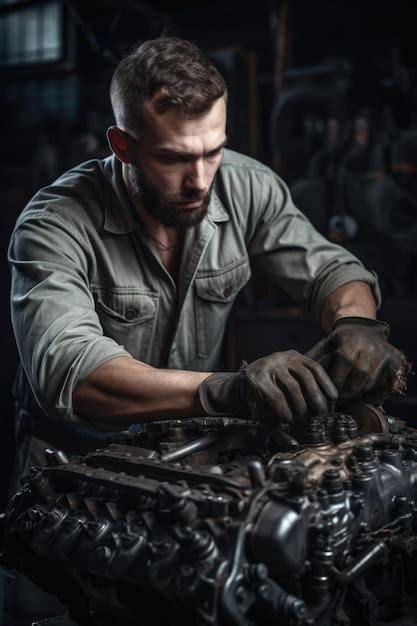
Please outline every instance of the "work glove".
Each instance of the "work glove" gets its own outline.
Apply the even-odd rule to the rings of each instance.
[[[404,393],[407,388],[407,376],[411,369],[411,365],[407,361],[404,354],[388,342],[390,326],[384,322],[362,317],[345,317],[336,321],[330,334],[305,354],[323,365],[339,392],[339,398],[343,400],[361,399],[366,402],[378,403],[394,392]]]
[[[202,382],[199,389],[200,401],[207,414],[215,416],[220,415],[235,415],[243,418],[277,420],[289,422],[296,417],[305,415],[309,411],[315,414],[328,410],[328,401],[336,401],[338,394],[336,388],[321,365],[313,360],[293,350],[277,352],[248,364],[244,363],[239,371],[230,373],[222,372],[213,374]]]

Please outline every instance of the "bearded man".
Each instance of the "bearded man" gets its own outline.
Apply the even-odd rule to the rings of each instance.
[[[95,434],[157,419],[208,414],[248,415],[246,385],[279,420],[288,421],[309,411],[322,412],[341,392],[345,398],[369,393],[383,374],[396,375],[403,355],[386,341],[387,327],[374,319],[380,298],[376,278],[353,255],[323,238],[293,205],[286,185],[270,169],[250,158],[225,149],[227,92],[223,78],[194,44],[177,38],[161,38],[146,42],[120,62],[113,75],[110,92],[116,124],[106,131],[113,157],[81,164],[35,195],[17,221],[9,249],[12,268],[12,317],[21,359],[15,390],[18,412],[18,433],[53,444],[55,440],[69,452],[88,447]],[[226,321],[236,295],[249,280],[252,266],[257,266],[319,319],[337,349],[330,377],[317,361],[293,351],[266,356],[238,373],[211,374],[219,365]]]
[[[363,397],[374,391],[382,377],[398,387],[404,356],[387,342],[388,326],[375,320],[380,298],[376,276],[347,251],[323,238],[293,204],[286,185],[274,172],[257,161],[226,149],[227,88],[221,75],[192,42],[164,37],[141,44],[116,67],[109,91],[116,124],[106,131],[112,157],[88,161],[69,171],[34,196],[17,221],[9,249],[12,272],[12,318],[21,360],[14,391],[17,409],[17,457],[12,491],[31,465],[43,463],[43,451],[49,444],[70,453],[83,453],[103,443],[110,432],[153,420],[202,415],[270,416],[278,422],[327,410],[329,402],[339,398]],[[235,372],[219,372],[226,321],[236,296],[249,280],[255,265],[320,321],[329,338],[308,356],[292,351],[269,354]],[[319,361],[329,364],[326,371]]]

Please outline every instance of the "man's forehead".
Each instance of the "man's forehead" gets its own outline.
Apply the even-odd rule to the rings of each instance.
[[[226,115],[226,105],[224,99],[220,97],[207,112],[194,115],[186,115],[173,108],[167,110],[162,113],[158,111],[151,101],[145,104],[143,121],[145,133],[152,141],[154,145],[164,145],[181,148],[181,144],[189,144],[194,142],[211,140],[215,143],[221,143],[225,137]],[[188,148],[184,145],[183,148]]]

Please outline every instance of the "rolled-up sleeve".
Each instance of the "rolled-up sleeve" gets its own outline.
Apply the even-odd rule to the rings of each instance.
[[[102,364],[116,357],[130,355],[123,347],[109,337],[104,336],[89,286],[88,271],[93,260],[88,244],[71,224],[66,223],[56,212],[34,212],[18,223],[13,233],[9,249],[12,281],[11,302],[13,325],[21,361],[38,404],[49,416],[59,416],[69,419],[73,416],[72,395],[76,385]]]
[[[374,272],[366,270],[361,262],[346,249],[329,241],[314,229],[310,222],[293,204],[288,188],[272,171],[266,171],[263,176],[262,188],[259,192],[257,203],[260,208],[256,214],[256,221],[249,222],[250,235],[248,247],[253,263],[271,277],[272,281],[302,305],[319,320],[323,305],[329,295],[338,287],[351,281],[362,281],[368,283],[372,290],[379,309],[381,298],[377,277]]]

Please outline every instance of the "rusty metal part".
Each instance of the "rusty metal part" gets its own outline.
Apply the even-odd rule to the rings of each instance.
[[[270,460],[267,467],[267,473],[272,474],[274,466],[284,464],[291,459],[298,462],[307,468],[309,481],[314,480],[319,481],[323,473],[328,469],[337,467],[341,474],[343,480],[347,479],[349,474],[347,466],[347,462],[357,442],[348,441],[338,445],[330,444],[325,444],[320,446],[301,449],[290,454],[276,454]]]
[[[353,417],[357,423],[360,435],[364,435],[370,433],[389,433],[389,424],[382,408],[378,408],[374,405],[361,402],[350,402],[343,405],[343,411]]]
[[[357,452],[367,446],[378,444],[382,446],[390,441],[384,433],[374,433],[355,438],[338,444],[333,442],[312,447],[309,446],[290,453],[277,453],[270,460],[267,466],[267,474],[271,476],[274,472],[274,466],[283,466],[289,459],[293,463],[296,461],[307,469],[307,478],[309,482],[314,481],[320,482],[325,471],[331,469],[335,469],[339,470],[342,480],[349,479],[352,467]]]

